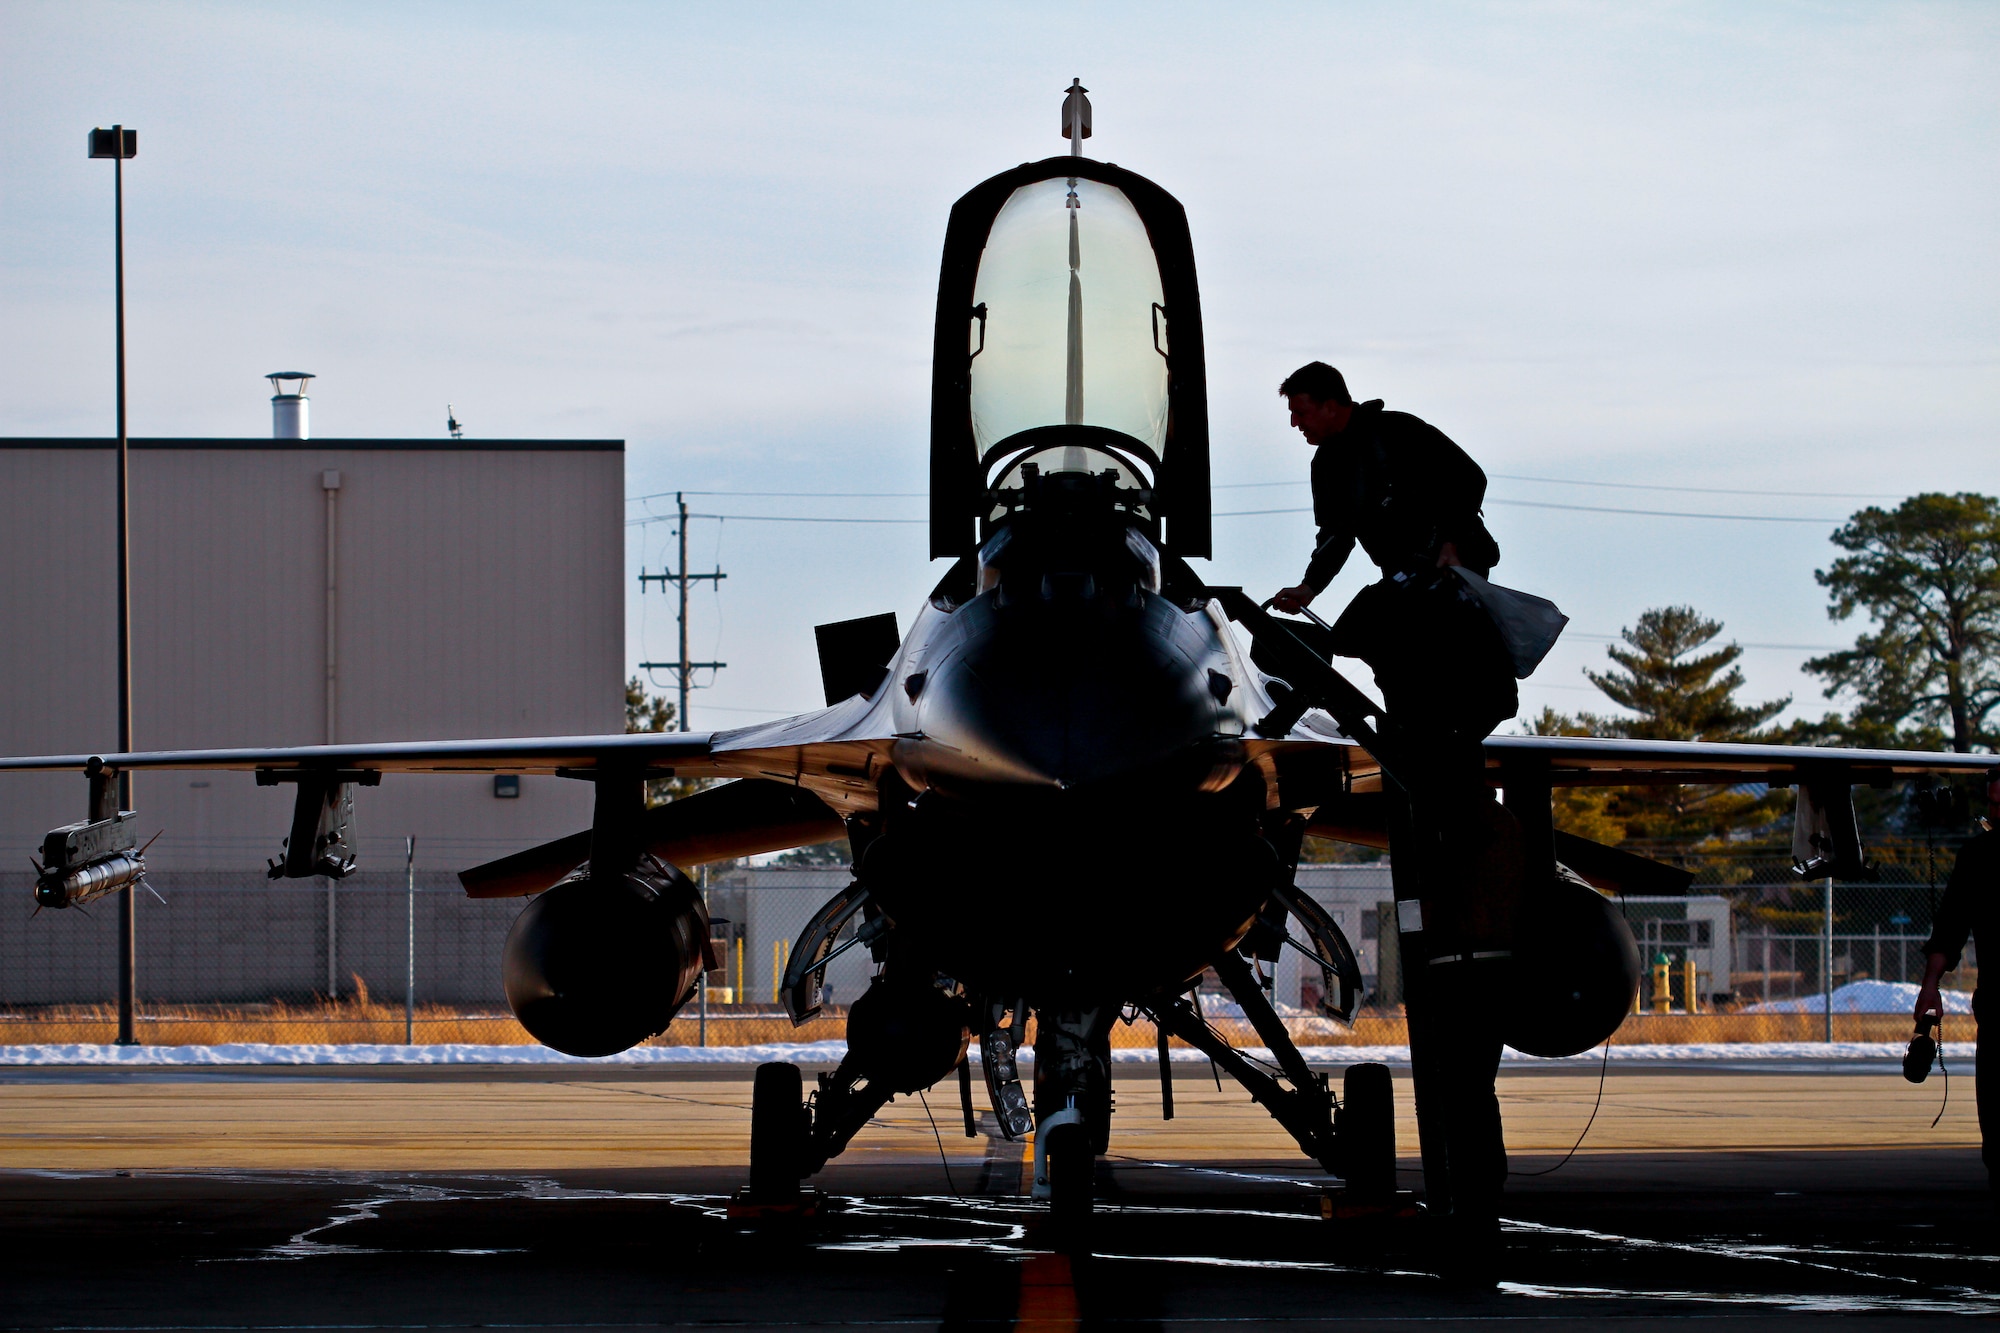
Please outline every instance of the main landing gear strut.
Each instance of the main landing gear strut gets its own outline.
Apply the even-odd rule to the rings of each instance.
[[[1326,1075],[1312,1071],[1269,1002],[1244,958],[1233,952],[1217,962],[1214,970],[1278,1065],[1275,1073],[1238,1051],[1210,1025],[1185,995],[1159,997],[1145,1006],[1163,1031],[1196,1048],[1239,1082],[1294,1138],[1303,1152],[1345,1181],[1350,1198],[1360,1201],[1387,1200],[1395,1191],[1395,1147],[1392,1082],[1388,1067],[1377,1063],[1348,1066],[1339,1099],[1334,1096]],[[1171,1066],[1162,1059],[1163,1090],[1171,1091]]]
[[[1395,1193],[1395,1134],[1390,1070],[1380,1063],[1349,1066],[1338,1098],[1325,1075],[1312,1071],[1263,992],[1246,959],[1232,951],[1214,969],[1271,1055],[1274,1069],[1231,1046],[1184,994],[1154,996],[1139,1005],[1166,1035],[1178,1037],[1226,1070],[1290,1133],[1304,1152],[1346,1183],[1348,1198],[1357,1203],[1387,1202]],[[1112,1100],[1109,1035],[1119,1011],[1111,1007],[1039,1011],[1032,1116],[1014,1071],[1014,1050],[1024,1033],[1026,1004],[1018,1002],[979,1005],[982,1061],[999,1130],[1008,1139],[1035,1132],[1035,1197],[1048,1200],[1053,1218],[1068,1232],[1087,1222],[1094,1208],[1096,1158],[1108,1149]],[[943,1080],[960,1062],[932,1058],[920,1078],[916,1068],[868,1070],[851,1035],[849,1054],[835,1071],[821,1075],[811,1100],[803,1100],[803,1076],[794,1064],[765,1064],[757,1071],[753,1099],[749,1205],[783,1207],[800,1200],[800,1180],[819,1171],[895,1095]],[[1160,1071],[1166,1103],[1171,1108],[1171,1063],[1163,1060]],[[969,1078],[961,1078],[971,1124]]]

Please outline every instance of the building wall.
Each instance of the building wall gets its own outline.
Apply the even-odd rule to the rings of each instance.
[[[139,749],[410,740],[615,732],[622,727],[623,454],[621,442],[135,440],[131,460],[134,741]],[[0,534],[0,754],[103,752],[116,747],[113,453],[107,441],[0,441],[0,491],[16,501]],[[452,870],[587,826],[591,797],[584,784],[525,776],[519,799],[496,799],[488,776],[393,776],[355,796],[363,868],[401,867],[403,837],[416,836],[420,869]],[[257,870],[276,852],[289,818],[290,789],[256,787],[249,773],[135,775],[135,803],[145,832],[164,831],[148,858],[162,872]],[[83,817],[83,780],[72,775],[0,775],[0,855],[18,861],[47,828]],[[327,504],[322,475],[338,470],[333,734],[327,705]]]
[[[775,1003],[791,946],[815,913],[854,878],[846,868],[767,866],[735,868],[710,875],[706,892],[711,915],[716,918],[718,940],[727,942],[724,973],[714,984],[741,987],[744,1002]],[[828,1004],[848,1005],[866,990],[876,967],[867,948],[857,946],[828,965],[824,988]]]
[[[422,872],[407,892],[403,871],[383,867],[336,882],[318,879],[271,881],[258,872],[156,873],[136,898],[137,992],[142,1008],[175,1004],[222,1005],[301,1004],[326,996],[400,1002],[411,992],[418,1003],[478,1012],[505,1012],[500,963],[502,944],[524,900],[468,900],[450,872]],[[29,915],[0,909],[0,1012],[34,1011],[41,1006],[115,1003],[117,912],[94,908]],[[32,874],[0,871],[0,906],[28,902]]]
[[[1362,973],[1364,994],[1371,994],[1378,988],[1379,946],[1374,923],[1383,903],[1394,903],[1390,867],[1385,861],[1367,864],[1305,864],[1298,868],[1295,885],[1329,913],[1355,952]],[[1272,995],[1279,1004],[1308,1008],[1306,989],[1317,995],[1323,985],[1318,966],[1303,959],[1295,949],[1283,949],[1277,962]]]

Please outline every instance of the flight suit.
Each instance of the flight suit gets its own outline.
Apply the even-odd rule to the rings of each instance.
[[[1921,947],[1922,955],[1941,954],[1947,958],[1947,970],[1956,969],[1969,936],[1989,947],[2000,950],[2000,833],[1989,828],[1965,844],[1958,854],[1944,894],[1937,907],[1930,936]],[[1987,1042],[1982,1010],[1983,988],[1976,987],[1972,1001],[1977,1035],[1975,1062],[1976,1102],[1982,1137],[1982,1155],[1993,1187],[2000,1192],[2000,1044]],[[1993,1060],[1988,1060],[1989,1046],[1995,1052]]]
[[[1442,546],[1452,543],[1460,563],[1484,575],[1499,559],[1498,547],[1480,516],[1487,480],[1479,466],[1442,432],[1410,414],[1389,411],[1377,400],[1357,405],[1345,429],[1319,445],[1311,468],[1318,541],[1302,582],[1317,591],[1331,583],[1358,544],[1383,572],[1381,580],[1363,589],[1327,632],[1304,626],[1302,636],[1323,653],[1361,658],[1373,669],[1412,799],[1398,852],[1421,885],[1422,919],[1404,940],[1407,992],[1428,1195],[1465,1249],[1486,1250],[1497,1244],[1497,1211],[1508,1168],[1494,1083],[1503,1045],[1500,1024],[1523,873],[1518,824],[1495,803],[1484,779],[1483,740],[1519,706],[1512,663],[1496,627],[1456,575],[1436,564]]]
[[[1322,591],[1346,564],[1357,544],[1381,570],[1382,578],[1361,591],[1328,633],[1310,625],[1291,628],[1323,655],[1354,656],[1369,663],[1395,725],[1429,747],[1450,752],[1440,771],[1477,772],[1478,743],[1519,707],[1515,678],[1500,634],[1457,577],[1436,565],[1443,545],[1454,545],[1460,563],[1484,575],[1498,562],[1499,550],[1480,514],[1487,479],[1476,463],[1442,432],[1408,413],[1386,411],[1379,399],[1356,405],[1345,429],[1317,446],[1311,468],[1317,540],[1302,583]],[[1253,648],[1253,661],[1271,670]]]
[[[1475,744],[1518,708],[1514,677],[1499,633],[1456,576],[1436,565],[1440,549],[1451,543],[1461,564],[1485,575],[1499,559],[1498,547],[1480,516],[1487,481],[1479,466],[1442,432],[1410,414],[1386,411],[1379,399],[1355,406],[1346,428],[1317,447],[1311,471],[1318,538],[1302,582],[1320,591],[1341,571],[1357,543],[1382,572],[1382,579],[1362,590],[1335,623],[1330,649],[1369,662],[1398,727],[1450,745],[1462,766],[1468,741]]]

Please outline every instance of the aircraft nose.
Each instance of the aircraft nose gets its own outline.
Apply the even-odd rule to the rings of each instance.
[[[1140,775],[1212,743],[1230,719],[1206,668],[1159,634],[1091,635],[1064,636],[995,635],[930,671],[916,703],[917,730],[923,735],[925,785],[956,782],[1066,788],[1089,786]]]

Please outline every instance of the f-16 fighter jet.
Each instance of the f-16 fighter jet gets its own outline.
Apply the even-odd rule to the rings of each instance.
[[[1489,793],[1454,835],[1467,852],[1448,883],[1425,850],[1424,754],[1398,752],[1381,708],[1241,589],[1207,585],[1186,560],[1212,555],[1203,319],[1188,221],[1178,200],[1138,173],[1081,155],[1091,115],[1080,84],[1064,100],[1069,153],[1010,169],[972,188],[950,211],[938,284],[931,425],[930,547],[950,565],[904,635],[891,614],[818,627],[825,709],[735,731],[8,758],[0,770],[79,769],[88,778],[88,819],[48,835],[36,897],[54,909],[132,888],[145,864],[114,777],[151,769],[242,769],[298,790],[281,873],[300,877],[349,870],[354,791],[389,773],[550,773],[595,784],[592,828],[462,873],[470,896],[526,898],[500,960],[509,1004],[536,1039],[573,1055],[608,1056],[661,1033],[715,964],[692,866],[846,836],[856,872],[796,941],[783,985],[795,1021],[814,1018],[827,960],[850,947],[870,950],[878,970],[847,1016],[848,1053],[805,1099],[797,1067],[766,1064],[755,1081],[749,1188],[758,1199],[791,1198],[885,1103],[961,1072],[973,1042],[1000,1133],[1033,1138],[1038,1192],[1061,1217],[1081,1223],[1112,1131],[1110,1035],[1121,1016],[1148,1018],[1237,1078],[1315,1160],[1362,1198],[1395,1189],[1390,1071],[1357,1065],[1337,1085],[1307,1065],[1258,981],[1286,948],[1320,973],[1323,1015],[1345,1022],[1362,999],[1354,948],[1293,877],[1307,834],[1391,848],[1403,959],[1449,958],[1445,921],[1491,908],[1514,962],[1505,1039],[1531,1055],[1568,1056],[1603,1041],[1631,1009],[1639,967],[1633,938],[1601,889],[1656,888],[1673,870],[1551,829],[1553,786],[1767,781],[1799,788],[1798,858],[1839,875],[1862,869],[1849,785],[1984,767],[1989,757],[1788,747],[1508,736],[1483,744]],[[1452,1181],[1434,1061],[1452,1014],[1413,1012],[1413,1080],[1431,1204],[1445,1205]],[[1207,974],[1228,989],[1271,1055],[1254,1060],[1232,1048],[1188,996]],[[730,779],[672,804],[648,807],[644,784],[665,775]],[[1016,1055],[1035,1019],[1032,1090],[1019,1081]]]

